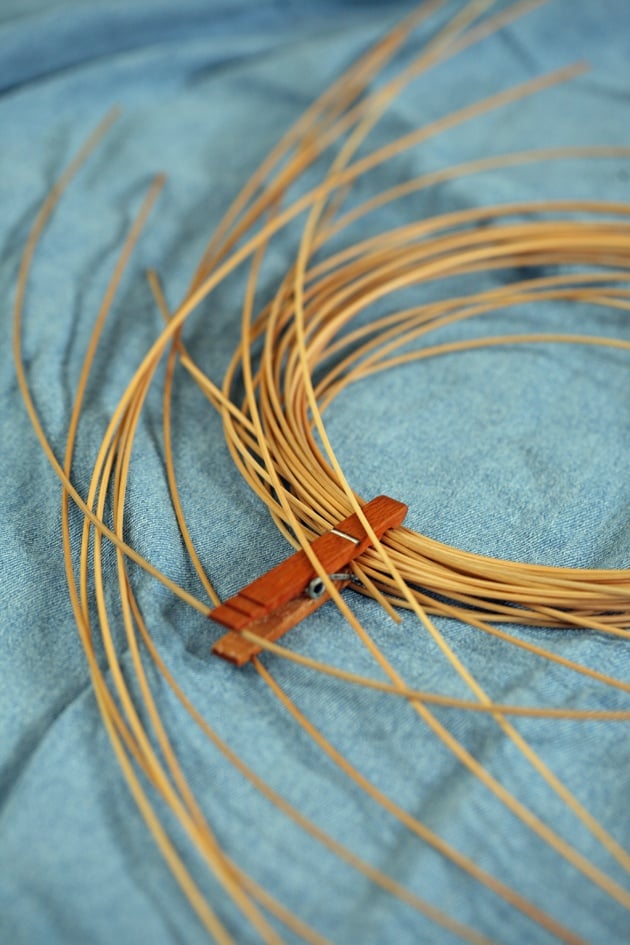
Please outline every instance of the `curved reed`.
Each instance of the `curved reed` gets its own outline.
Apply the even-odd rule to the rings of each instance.
[[[370,85],[418,23],[443,5],[438,1],[424,5],[372,49],[304,114],[239,194],[205,250],[186,298],[171,314],[156,273],[148,278],[166,325],[123,392],[103,438],[86,495],[71,481],[76,436],[100,334],[122,275],[163,182],[155,182],[123,248],[94,327],[72,411],[63,461],[54,456],[29,389],[19,341],[27,281],[39,238],[65,187],[106,129],[108,119],[69,168],[42,208],[25,249],[16,292],[14,350],[18,378],[34,428],[63,486],[62,528],[70,597],[103,719],[136,803],[174,875],[211,937],[222,944],[236,941],[215,903],[209,901],[159,811],[164,803],[222,889],[263,942],[284,941],[271,915],[298,939],[321,944],[328,940],[243,870],[220,841],[191,786],[161,715],[153,670],[228,765],[306,833],[392,898],[393,908],[409,907],[460,939],[481,945],[500,940],[461,922],[364,859],[310,819],[268,783],[220,737],[188,697],[156,648],[135,593],[127,559],[145,569],[185,602],[203,613],[218,599],[187,526],[172,445],[171,400],[179,361],[222,417],[226,441],[239,472],[269,510],[282,534],[312,557],[311,538],[362,506],[332,448],[323,415],[347,386],[411,362],[489,347],[523,344],[602,345],[628,350],[628,339],[569,333],[502,334],[431,343],[430,332],[456,324],[463,331],[475,318],[537,302],[564,305],[580,302],[620,312],[630,308],[630,205],[602,201],[564,200],[514,204],[452,212],[338,245],[349,228],[383,206],[443,181],[541,162],[629,157],[630,149],[611,146],[536,150],[480,159],[398,184],[343,212],[344,199],[356,181],[411,146],[493,109],[504,107],[581,72],[581,64],[529,82],[447,116],[361,158],[354,157],[393,98],[410,80],[541,3],[531,0],[484,19],[490,1],[467,3],[403,73],[371,92]],[[394,620],[400,607],[412,612],[471,693],[467,700],[408,686],[402,669],[391,662],[313,558],[335,604],[386,678],[372,679],[260,640],[263,648],[310,671],[407,701],[429,734],[541,843],[618,905],[630,909],[630,890],[592,861],[482,764],[435,712],[439,708],[487,717],[621,870],[630,871],[630,854],[544,761],[515,726],[520,717],[608,722],[627,722],[630,710],[506,704],[495,701],[456,653],[433,617],[446,616],[600,685],[627,693],[630,683],[518,636],[518,624],[603,633],[622,647],[630,632],[630,571],[578,569],[500,560],[451,547],[406,528],[393,529],[352,565],[361,593],[376,599]],[[163,431],[168,484],[181,535],[208,600],[201,600],[154,567],[123,539],[131,455],[146,396],[165,352]],[[560,942],[582,943],[578,930],[485,869],[390,797],[338,750],[272,677],[273,660],[254,664],[269,693],[354,787],[419,841]],[[240,343],[220,387],[195,363],[184,341],[185,320],[221,281],[248,259]],[[411,286],[419,288],[450,279],[541,266],[557,268],[553,275],[508,281],[490,289],[451,295],[370,319],[369,306]],[[256,292],[263,259],[273,236],[306,213],[296,256],[271,301],[257,312]],[[286,191],[337,142],[341,144],[316,186],[284,205]],[[103,538],[114,544],[120,612],[112,615],[103,562]],[[81,510],[85,520],[76,567],[69,525],[69,499]],[[123,626],[132,669],[123,672],[112,621]],[[104,645],[106,668],[96,658],[97,643]],[[92,616],[92,580],[97,619]]]

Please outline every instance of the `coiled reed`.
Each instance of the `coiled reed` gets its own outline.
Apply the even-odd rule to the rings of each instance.
[[[282,814],[386,895],[392,910],[408,908],[460,940],[486,945],[504,940],[500,929],[481,931],[432,903],[327,831],[263,778],[204,718],[163,659],[142,614],[129,562],[139,565],[202,616],[219,600],[187,526],[173,447],[171,404],[180,364],[222,417],[226,441],[237,469],[293,546],[309,551],[309,542],[369,499],[354,492],[330,441],[324,415],[349,386],[410,363],[489,347],[554,344],[630,348],[626,338],[554,332],[465,336],[473,320],[528,304],[587,304],[624,313],[630,307],[630,205],[596,200],[529,201],[457,210],[372,233],[375,211],[441,183],[526,165],[630,157],[630,148],[611,145],[535,149],[469,161],[394,184],[347,208],[355,184],[399,154],[447,130],[565,82],[585,69],[581,64],[523,83],[444,117],[371,152],[359,151],[395,96],[415,78],[541,4],[540,0],[515,3],[499,14],[486,15],[490,1],[466,3],[401,73],[379,85],[375,82],[414,30],[444,4],[427,1],[371,49],[320,97],[287,133],[238,195],[207,247],[185,299],[170,312],[157,272],[148,277],[165,324],[113,410],[84,495],[72,480],[76,439],[101,335],[116,292],[165,180],[156,178],[126,240],[94,326],[70,416],[64,456],[55,456],[30,391],[20,344],[28,281],[41,234],[71,180],[117,116],[108,116],[65,172],[39,212],[24,252],[15,300],[15,365],[24,400],[37,435],[62,485],[63,546],[70,597],[103,721],[135,802],[176,879],[214,942],[240,941],[199,877],[207,869],[261,941],[274,944],[290,938],[319,944],[329,940],[244,869],[226,845],[179,760],[177,742],[161,715],[160,696],[166,686],[215,751]],[[432,737],[545,847],[622,909],[630,909],[630,891],[494,775],[458,736],[441,710],[486,717],[605,852],[616,870],[630,870],[630,854],[528,742],[517,725],[521,718],[626,723],[630,710],[496,702],[453,648],[435,618],[445,616],[563,670],[577,686],[583,680],[627,694],[630,683],[519,633],[523,625],[602,634],[624,647],[630,623],[630,571],[578,569],[499,559],[461,550],[404,527],[392,530],[352,565],[361,590],[397,621],[401,610],[412,612],[470,693],[466,700],[413,687],[354,613],[352,593],[342,595],[319,568],[335,605],[380,670],[377,679],[343,669],[343,645],[335,667],[307,657],[292,646],[263,643],[268,658],[255,660],[259,682],[363,797],[450,865],[454,874],[480,884],[556,941],[583,943],[578,929],[465,854],[366,776],[292,700],[272,673],[279,658],[370,692],[405,700]],[[202,598],[171,580],[125,541],[131,456],[147,396],[164,358],[163,447],[170,493],[183,541],[204,590]],[[186,320],[223,280],[246,263],[240,342],[221,385],[207,376],[186,345]],[[269,302],[259,306],[257,291],[262,264],[275,235],[299,219],[302,226],[294,258]],[[115,547],[118,609],[111,607],[110,571],[104,567],[105,541]],[[396,292],[441,288],[414,306],[397,307]],[[82,512],[84,526],[78,548],[71,543],[70,502]],[[457,325],[456,340],[434,342],[431,332]],[[487,272],[502,277],[492,288],[469,288]],[[298,189],[306,171],[323,168],[317,183]],[[391,310],[372,318],[370,306],[387,301]],[[460,276],[468,280],[461,295],[448,294]],[[199,854],[194,867],[184,850],[186,843]],[[215,664],[208,658],[208,687]]]

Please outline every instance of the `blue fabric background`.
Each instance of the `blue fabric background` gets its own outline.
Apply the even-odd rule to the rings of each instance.
[[[60,545],[60,488],[27,423],[10,358],[10,308],[20,252],[36,208],[87,132],[114,102],[123,104],[123,116],[64,199],[41,243],[27,297],[24,350],[35,400],[58,456],[62,454],[70,406],[89,332],[129,220],[155,171],[165,170],[169,181],[114,306],[85,408],[90,420],[80,431],[74,477],[83,493],[100,436],[118,395],[161,326],[142,274],[151,265],[161,272],[171,305],[181,298],[206,240],[235,193],[284,130],[334,77],[408,7],[384,2],[229,0],[53,2],[5,0],[0,6],[0,331],[1,439],[0,464],[0,941],[15,945],[196,944],[206,940],[135,809],[102,727],[68,601]],[[477,552],[571,566],[630,567],[628,357],[613,350],[534,345],[441,358],[378,376],[346,390],[326,416],[334,444],[353,488],[365,497],[385,492],[409,503],[409,525],[433,537]],[[201,712],[258,773],[329,832],[441,908],[508,945],[551,942],[548,935],[454,869],[356,791],[283,712],[254,671],[237,672],[208,655],[216,630],[144,574],[133,570],[141,605],[165,659]],[[592,72],[565,86],[455,130],[377,171],[372,188],[460,160],[540,144],[630,143],[630,8],[626,0],[556,1],[420,80],[397,101],[370,141],[374,144],[491,92],[582,57],[592,62]],[[407,706],[267,659],[275,674],[303,710],[375,783],[453,844],[596,945],[630,941],[628,915],[518,823],[438,745]],[[206,742],[157,679],[156,694],[186,770],[220,839],[239,863],[338,945],[447,945],[453,937],[362,880],[268,806]],[[174,404],[176,458],[193,538],[220,594],[227,596],[286,555],[286,544],[230,463],[218,419],[183,375]],[[629,843],[630,744],[625,726],[521,721],[517,727],[584,804],[622,842]],[[435,188],[383,212],[376,225],[478,204],[556,196],[630,200],[628,162],[609,160],[507,170]],[[446,638],[497,701],[626,708],[625,698],[452,622],[441,621]],[[140,429],[129,497],[129,541],[176,580],[200,594],[179,539],[167,492],[159,435],[160,391],[156,390]],[[443,712],[440,717],[487,768],[585,854],[622,883],[628,880],[488,720]],[[356,610],[409,684],[469,696],[414,619],[392,624],[370,601],[357,600]],[[185,336],[209,375],[218,381],[238,340],[242,273],[237,273],[193,316]],[[542,306],[487,319],[471,330],[564,330],[628,335],[626,316],[582,307]],[[331,607],[325,607],[291,634],[290,647],[372,676],[376,668]],[[619,677],[628,676],[628,646],[601,636],[525,628],[521,636]],[[211,879],[201,885],[240,944],[257,940]],[[268,290],[291,262],[297,230],[280,236],[262,278]],[[412,40],[414,50],[431,31],[435,20]],[[196,858],[182,841],[185,859],[196,870]]]

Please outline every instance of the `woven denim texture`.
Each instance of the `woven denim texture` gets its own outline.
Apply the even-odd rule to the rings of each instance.
[[[198,945],[208,938],[167,869],[130,796],[101,722],[68,599],[61,550],[60,487],[30,428],[12,368],[10,310],[21,249],[39,203],[86,135],[112,104],[122,104],[123,115],[69,190],[41,241],[27,294],[23,345],[28,376],[47,436],[61,457],[83,353],[122,240],[155,171],[165,171],[169,180],[121,286],[101,343],[78,438],[73,478],[84,495],[102,432],[122,390],[162,325],[143,275],[151,266],[160,272],[171,306],[181,299],[206,241],[232,198],[282,133],[323,89],[409,7],[384,2],[225,0],[5,3],[0,5],[0,279],[4,309],[0,321],[0,522],[0,941],[12,945]],[[384,492],[409,503],[408,525],[434,538],[478,553],[573,567],[630,567],[630,418],[627,353],[607,348],[530,344],[437,358],[373,376],[346,389],[325,415],[331,439],[353,489],[366,498]],[[137,568],[131,569],[140,604],[165,661],[208,722],[274,788],[352,850],[454,917],[508,945],[551,945],[552,937],[445,861],[355,788],[290,719],[252,668],[239,672],[209,655],[217,630]],[[593,68],[575,81],[457,128],[375,171],[359,196],[433,169],[488,154],[537,146],[630,143],[630,8],[625,0],[557,0],[420,79],[396,101],[369,139],[370,148],[474,100],[580,58]],[[595,945],[630,942],[628,916],[621,907],[538,840],[445,750],[404,702],[348,687],[268,656],[264,661],[305,714],[374,784],[456,847]],[[458,940],[342,864],[261,798],[203,737],[159,679],[151,674],[155,695],[187,775],[220,840],[241,866],[337,945],[447,945]],[[174,453],[191,534],[219,594],[229,596],[291,550],[232,465],[219,419],[182,371],[173,404]],[[630,742],[624,725],[519,720],[516,727],[584,805],[626,846],[630,843]],[[374,227],[478,205],[559,197],[629,201],[630,163],[613,159],[530,166],[475,176],[425,191],[375,216]],[[496,701],[598,708],[627,708],[627,697],[451,621],[437,621],[449,643]],[[181,543],[166,484],[161,432],[161,372],[140,424],[128,496],[127,541],[191,592],[202,593]],[[445,710],[435,713],[490,772],[599,867],[623,885],[627,877],[490,720]],[[354,608],[396,668],[414,686],[468,698],[470,694],[414,618],[395,625],[373,602],[352,597]],[[554,330],[628,337],[627,313],[581,305],[544,304],[502,312],[438,335]],[[219,382],[238,341],[245,272],[241,269],[204,303],[187,324],[185,339],[208,374]],[[287,646],[366,675],[379,675],[371,658],[330,605],[292,631]],[[621,679],[628,675],[627,643],[585,632],[511,628],[515,634]],[[175,828],[181,854],[239,945],[259,940]],[[262,299],[294,259],[300,226],[279,234],[262,274]],[[442,13],[417,32],[409,46],[415,52],[446,17]],[[104,570],[115,599],[115,558],[107,548]],[[481,277],[467,285],[491,285],[506,274]],[[81,517],[72,515],[72,537],[80,537]],[[426,291],[445,294],[458,287],[447,284]]]

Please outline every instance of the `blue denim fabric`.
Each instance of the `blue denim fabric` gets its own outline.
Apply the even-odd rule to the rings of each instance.
[[[161,273],[170,304],[181,298],[205,242],[230,200],[284,130],[320,91],[407,7],[375,2],[240,0],[12,3],[0,7],[0,283],[4,303],[0,326],[0,523],[0,941],[12,945],[198,945],[207,937],[176,885],[135,808],[101,723],[67,595],[60,544],[60,488],[30,429],[11,366],[9,315],[20,252],[38,205],[89,129],[113,103],[123,104],[123,116],[65,196],[38,250],[26,301],[24,355],[37,406],[58,457],[63,453],[69,412],[88,336],[127,226],[156,170],[167,172],[168,183],[121,287],[103,337],[79,435],[74,477],[83,495],[100,437],[120,392],[161,326],[142,272],[153,266]],[[346,389],[325,417],[333,443],[354,490],[367,497],[385,492],[409,503],[409,526],[458,547],[514,559],[586,567],[630,567],[628,354],[576,346],[530,345],[442,357],[376,376]],[[340,841],[443,910],[507,945],[547,945],[553,938],[446,862],[354,788],[288,717],[252,669],[237,672],[208,654],[217,631],[135,567],[131,569],[141,606],[165,660],[206,719],[276,789]],[[583,57],[594,70],[571,83],[449,132],[373,173],[370,189],[475,156],[540,145],[630,143],[630,8],[625,0],[585,3],[557,0],[421,79],[400,97],[370,138],[370,147],[489,93]],[[265,659],[300,708],[372,782],[456,847],[595,945],[630,942],[629,918],[620,906],[544,846],[443,749],[406,704]],[[221,841],[240,865],[338,945],[447,945],[453,936],[368,883],[268,805],[203,738],[158,678],[150,678],[185,771]],[[286,555],[287,545],[231,464],[218,418],[182,373],[173,407],[175,454],[190,531],[217,590],[226,597]],[[557,775],[620,842],[629,845],[630,740],[623,725],[522,720],[515,724]],[[619,159],[523,167],[469,178],[424,192],[376,216],[374,227],[469,206],[549,197],[630,200],[630,166]],[[575,676],[454,621],[439,620],[446,638],[495,700],[598,708],[628,707],[624,694]],[[181,545],[165,482],[158,384],[140,426],[128,499],[128,541],[179,583],[202,593]],[[443,710],[436,714],[489,770],[581,852],[623,885],[628,878],[551,792],[491,720]],[[359,616],[409,684],[465,697],[470,695],[415,620],[392,623],[371,601],[352,599]],[[209,376],[219,381],[238,340],[244,273],[239,270],[191,318],[185,337]],[[487,316],[469,331],[576,331],[628,336],[627,314],[576,305],[539,305]],[[378,675],[373,662],[331,605],[292,631],[287,646],[364,674]],[[514,634],[623,679],[630,663],[626,643],[594,634],[512,627]],[[175,829],[181,854],[239,945],[258,940]],[[277,239],[263,275],[263,295],[291,263],[298,232],[294,227]],[[436,28],[438,16],[412,40],[413,49]],[[114,556],[106,552],[106,571],[115,582]]]

